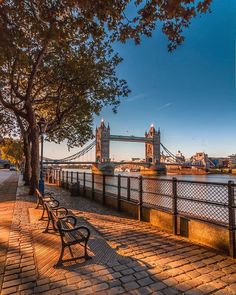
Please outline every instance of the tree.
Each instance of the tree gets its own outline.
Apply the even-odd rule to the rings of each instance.
[[[23,159],[23,145],[21,140],[17,139],[8,138],[4,138],[0,143],[0,147],[2,158],[2,159],[7,160],[9,160],[11,163],[12,164],[19,166],[21,163]]]
[[[125,0],[116,1],[110,0],[103,0],[95,1],[85,0],[81,1],[69,0],[62,1],[42,0],[35,1],[31,0],[13,1],[7,0],[0,3],[0,77],[0,102],[5,109],[9,110],[19,119],[24,120],[31,144],[31,193],[33,192],[38,182],[39,152],[38,148],[39,140],[39,132],[37,124],[38,117],[44,116],[49,123],[47,129],[48,139],[60,142],[67,137],[69,145],[77,145],[85,142],[91,135],[92,113],[98,113],[105,104],[112,104],[116,110],[120,98],[128,95],[129,91],[125,81],[117,78],[115,69],[122,60],[112,51],[111,43],[118,40],[124,42],[131,37],[138,44],[142,35],[150,36],[155,28],[158,21],[169,40],[169,50],[175,49],[184,39],[182,35],[183,29],[189,26],[191,20],[198,12],[203,13],[209,9],[210,0],[198,1],[181,0],[175,1],[154,0],[145,2],[140,0],[133,1]],[[133,17],[128,17],[130,4],[135,12],[131,13]]]
[[[31,153],[30,146],[29,130],[27,122],[22,118],[10,111],[6,109],[4,109],[0,104],[0,137],[5,138],[3,137],[10,138],[21,138],[22,140],[24,156],[24,166],[23,181],[24,179],[26,185],[29,185],[30,181],[31,171],[30,158],[31,160],[30,153]]]

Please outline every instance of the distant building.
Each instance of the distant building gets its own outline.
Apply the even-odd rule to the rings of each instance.
[[[191,158],[191,163],[194,165],[199,166],[203,166],[207,168],[209,167],[209,162],[208,155],[206,153],[202,152],[198,152],[193,156]]]
[[[233,154],[229,156],[229,166],[232,168],[236,168],[236,154]]]
[[[183,154],[182,155],[181,151],[178,151],[177,155],[176,153],[176,159],[180,161],[181,162],[185,162],[185,158]]]
[[[145,160],[140,158],[132,158],[132,160],[131,158],[132,162],[145,162]]]
[[[220,168],[227,168],[229,165],[229,158],[225,157],[210,157],[209,160],[213,163],[215,167]]]

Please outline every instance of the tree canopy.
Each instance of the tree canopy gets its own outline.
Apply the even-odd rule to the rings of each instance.
[[[17,124],[25,144],[31,148],[32,187],[37,186],[39,153],[38,147],[39,139],[38,119],[43,116],[47,122],[47,138],[58,143],[67,138],[69,147],[85,143],[92,135],[92,121],[94,113],[98,114],[104,105],[112,105],[115,111],[121,99],[130,93],[126,81],[118,77],[116,71],[121,59],[113,50],[112,44],[116,41],[124,42],[129,39],[133,39],[136,44],[140,43],[142,35],[150,37],[158,25],[169,40],[168,48],[171,52],[184,41],[183,32],[190,24],[193,17],[200,13],[206,13],[209,9],[211,0],[151,0],[147,1],[139,0],[99,0],[95,1],[87,0],[5,0],[0,3],[0,107],[0,122],[6,132],[11,129],[7,116],[13,116],[11,123]]]

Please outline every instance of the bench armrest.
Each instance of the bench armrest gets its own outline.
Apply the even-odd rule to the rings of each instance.
[[[44,197],[46,195],[51,196],[55,194],[54,192],[47,191],[45,192],[44,193]]]
[[[61,210],[61,213],[65,214],[64,215],[68,215],[68,209],[64,207],[58,207],[54,208],[50,208],[55,211],[56,211],[56,214],[59,219],[60,217],[59,218],[58,214]],[[65,216],[62,217],[64,218]]]
[[[63,219],[66,220],[71,220],[69,219],[73,220],[73,225],[75,228],[77,221],[77,220],[75,216],[71,215],[65,215],[67,216],[59,217],[57,216],[58,219],[63,220]],[[64,230],[63,226],[62,229],[63,230]]]
[[[51,209],[58,208],[60,204],[59,201],[55,200],[57,199],[53,199],[51,200],[45,203],[47,203],[47,204]]]
[[[77,231],[83,229],[81,230],[86,230],[87,232],[87,237],[88,239],[90,235],[90,231],[87,227],[83,226],[78,226],[76,227],[75,227],[71,229],[66,229],[62,228],[60,229],[64,232],[70,232]]]
[[[45,202],[49,202],[55,200],[55,198],[53,196],[49,195],[45,195],[43,198],[44,203]]]

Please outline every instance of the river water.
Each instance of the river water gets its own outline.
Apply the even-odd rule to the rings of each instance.
[[[226,183],[229,181],[234,181],[236,185],[236,174],[217,174],[197,175],[187,175],[171,174],[173,173],[165,175],[158,176],[154,176],[154,177],[164,179],[171,179],[174,177],[178,179],[179,180],[197,181],[210,182],[217,182]],[[129,176],[137,177],[141,174],[137,172],[115,172],[115,175]],[[91,170],[87,169],[64,169],[62,170],[69,171],[82,172],[91,173]]]
[[[178,180],[176,188],[178,198],[177,205],[178,213],[188,216],[192,216],[199,219],[215,222],[215,223],[227,225],[229,220],[228,213],[228,189],[227,182],[230,180],[236,184],[236,175],[224,174],[192,175],[187,175],[170,174],[153,177],[144,177],[142,185],[143,197],[143,201],[145,205],[154,208],[156,207],[171,211],[173,210],[173,184],[172,179],[174,176]],[[128,199],[128,192],[130,192],[130,200],[139,201],[139,181],[138,177],[140,174],[136,172],[116,172],[114,176],[106,176],[105,184],[105,193],[117,196],[118,192],[118,177],[115,176],[119,174],[121,175],[121,188],[120,193],[122,198]],[[77,182],[77,172],[79,172],[79,180],[82,185],[84,184],[84,174],[80,172],[86,172],[85,182],[85,186],[91,188],[92,186],[92,177],[91,170],[73,169],[63,169],[69,172],[64,174],[64,177],[68,176],[68,182],[73,183]],[[95,175],[94,180],[94,189],[98,191],[103,191],[103,179],[101,175]],[[128,179],[130,176],[130,190],[128,190]],[[236,197],[236,185],[234,191]],[[71,180],[72,172],[74,172]]]

